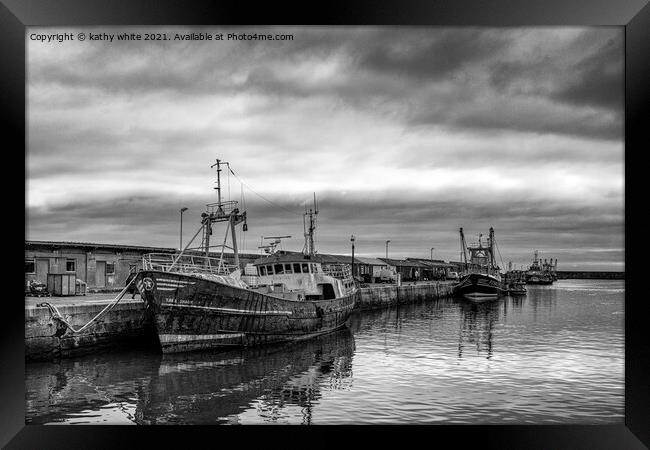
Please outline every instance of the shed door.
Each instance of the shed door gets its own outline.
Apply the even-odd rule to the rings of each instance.
[[[36,281],[41,282],[39,283],[47,284],[47,275],[49,272],[49,259],[38,259],[38,257],[35,261],[36,266],[35,271],[36,269]]]
[[[96,286],[99,287],[105,287],[106,285],[106,261],[97,261],[96,264]]]

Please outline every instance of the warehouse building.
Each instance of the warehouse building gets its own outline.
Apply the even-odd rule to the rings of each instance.
[[[25,240],[25,284],[34,280],[47,285],[47,274],[70,274],[86,284],[89,290],[115,290],[124,287],[129,273],[142,269],[142,255],[150,253],[174,254],[177,250],[173,248],[155,247],[78,242],[30,241]],[[243,265],[259,257],[254,254],[240,254],[240,260]],[[232,260],[232,255],[225,254],[225,259]],[[211,253],[211,257],[219,257],[219,253]]]

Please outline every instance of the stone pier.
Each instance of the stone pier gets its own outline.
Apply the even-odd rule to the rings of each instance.
[[[56,306],[60,312],[73,327],[79,328],[87,323],[112,301],[116,293],[77,297],[62,297],[26,298],[25,309],[25,357],[27,361],[65,358],[120,346],[145,345],[157,345],[157,340],[152,325],[145,314],[142,302],[136,294],[136,299],[125,298],[100,320],[78,335],[68,332],[57,338],[57,323],[53,321],[49,308],[36,306],[42,302],[48,302]],[[451,296],[451,282],[427,282],[415,284],[406,284],[399,287],[395,285],[374,285],[360,288],[360,298],[354,309],[360,310],[384,308],[412,302],[441,298]]]

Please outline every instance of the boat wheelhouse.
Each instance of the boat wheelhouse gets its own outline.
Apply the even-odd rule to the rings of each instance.
[[[251,281],[250,288],[259,292],[272,293],[286,298],[298,300],[327,300],[348,295],[357,289],[352,277],[350,266],[343,264],[323,264],[319,255],[306,255],[302,253],[280,251],[254,261],[252,265],[256,268],[257,274],[255,281]]]

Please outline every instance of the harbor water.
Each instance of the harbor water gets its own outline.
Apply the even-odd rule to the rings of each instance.
[[[479,304],[460,299],[432,300],[380,310],[354,312],[344,330],[293,344],[222,352],[162,355],[152,348],[131,349],[52,362],[26,364],[26,424],[481,424],[622,424],[624,420],[624,280],[559,280],[551,286],[529,286],[526,297],[507,297]]]

